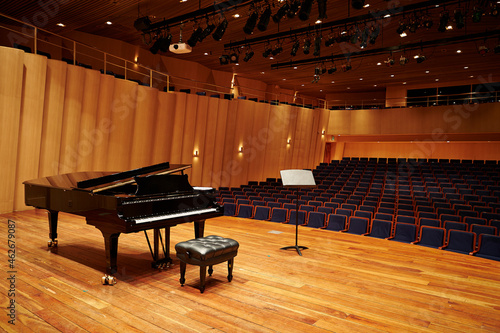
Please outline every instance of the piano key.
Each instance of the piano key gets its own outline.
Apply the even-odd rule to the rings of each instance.
[[[186,211],[179,213],[169,214],[156,216],[152,216],[144,218],[141,218],[133,220],[136,224],[152,222],[160,220],[163,220],[176,218],[188,216],[213,212],[217,212],[219,208],[206,208],[208,209],[204,209],[196,210]]]

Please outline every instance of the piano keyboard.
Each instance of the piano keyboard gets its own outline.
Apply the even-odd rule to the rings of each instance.
[[[154,216],[143,218],[141,218],[133,220],[136,224],[152,222],[160,220],[164,220],[182,217],[206,213],[215,212],[217,211],[217,208],[208,208],[206,209],[194,210],[171,214],[162,215]]]

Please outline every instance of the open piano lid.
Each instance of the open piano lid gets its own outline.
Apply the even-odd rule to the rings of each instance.
[[[100,177],[84,180],[77,182],[77,188],[95,193],[121,186],[134,183],[135,181],[134,177],[139,176],[161,175],[179,172],[191,167],[191,165],[177,164],[171,166],[168,162],[158,164],[122,172],[108,174]]]

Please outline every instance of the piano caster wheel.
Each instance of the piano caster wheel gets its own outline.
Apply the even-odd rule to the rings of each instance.
[[[113,285],[117,282],[114,276],[108,275],[104,275],[101,280],[102,284],[105,285]]]
[[[58,241],[56,240],[49,240],[48,243],[48,247],[50,248],[54,248],[58,246]]]

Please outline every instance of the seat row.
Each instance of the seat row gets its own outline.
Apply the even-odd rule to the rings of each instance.
[[[385,239],[414,244],[468,254],[472,254],[495,260],[500,260],[500,238],[497,233],[500,228],[500,220],[491,220],[489,225],[448,221],[442,222],[438,220],[423,218],[417,221],[413,220],[405,220],[406,216],[401,216],[402,220],[397,217],[395,221],[377,218],[372,219],[356,215],[348,216],[336,213],[328,213],[320,211],[301,211],[261,206],[241,205],[234,214],[225,211],[225,215],[261,220],[279,223],[297,224],[306,227],[342,232]],[[498,243],[498,248],[493,245]]]

